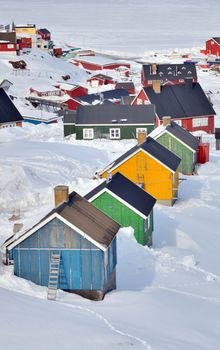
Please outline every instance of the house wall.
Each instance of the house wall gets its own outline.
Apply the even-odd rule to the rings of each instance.
[[[36,28],[34,27],[17,27],[15,28],[16,34],[24,34],[35,35],[36,33]]]
[[[149,227],[146,231],[143,218],[118,200],[108,193],[105,192],[98,197],[92,201],[92,204],[99,209],[109,216],[123,227],[127,227],[131,226],[134,230],[134,235],[138,243],[143,245],[147,245],[145,244],[151,245],[152,241],[153,221],[153,211],[149,216]]]
[[[117,172],[119,172],[128,178],[132,181],[137,184],[143,184],[143,189],[150,194],[156,199],[162,201],[166,201],[169,205],[168,201],[172,201],[173,197],[173,173],[168,169],[148,155],[142,151],[140,151],[134,155],[122,164],[112,170],[110,169],[107,171],[111,171],[113,175]],[[106,178],[108,172],[104,172],[101,177]],[[174,187],[178,186],[178,182]]]
[[[64,92],[69,95],[69,96],[73,98],[73,97],[77,97],[87,95],[88,93],[88,89],[82,87],[78,87],[72,90],[61,90]]]
[[[75,128],[75,124],[64,124],[64,137],[66,137],[66,136],[74,134],[76,132]]]
[[[180,142],[167,133],[164,133],[164,134],[157,138],[155,138],[157,142],[158,142],[178,156],[180,159],[181,157],[181,162],[179,167],[179,171],[184,174],[192,174],[195,168],[196,160],[196,152],[191,151],[190,149],[185,146]],[[195,159],[193,159],[193,153],[195,153]]]
[[[136,128],[147,128],[147,132],[149,133],[153,130],[155,126],[153,125],[145,124],[147,125],[135,125],[127,126],[126,124],[122,126],[120,126],[116,124],[110,124],[112,125],[100,126],[88,126],[90,125],[80,126],[76,125],[76,139],[83,139],[83,129],[93,129],[94,131],[94,139],[98,139],[102,138],[106,139],[110,139],[110,129],[115,128],[120,128],[120,139],[132,139],[136,138]]]
[[[51,254],[60,252],[63,269],[63,276],[59,280],[58,288],[72,291],[77,290],[103,290],[105,287],[115,268],[116,262],[116,243],[114,240],[106,253],[105,253],[75,231],[56,218],[37,231],[13,249],[14,269],[14,274],[40,285],[48,286],[49,269]],[[107,256],[104,258],[104,253]]]
[[[6,53],[4,52],[9,53],[7,52],[11,53],[15,53],[16,55],[16,44],[10,43],[0,43],[0,53]]]

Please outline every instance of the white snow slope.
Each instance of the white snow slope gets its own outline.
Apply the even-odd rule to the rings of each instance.
[[[220,338],[220,263],[219,254],[220,238],[219,234],[220,214],[220,152],[214,149],[214,136],[203,135],[204,140],[210,142],[211,146],[210,162],[200,167],[197,176],[185,177],[180,185],[179,199],[173,208],[155,205],[154,216],[155,228],[152,248],[142,247],[134,240],[131,228],[123,228],[118,236],[117,290],[107,294],[103,302],[94,302],[59,290],[57,302],[47,302],[45,288],[13,276],[12,268],[0,265],[0,339],[1,349],[10,350],[23,350],[94,349],[112,350],[117,349],[180,350],[219,350]],[[21,128],[4,129],[0,131],[0,245],[12,233],[13,223],[8,220],[15,210],[21,212],[21,220],[25,230],[34,224],[53,207],[53,186],[65,183],[83,195],[97,185],[100,181],[91,179],[96,170],[101,168],[120,155],[135,144],[135,140],[127,141],[77,141],[72,137],[64,140],[62,134],[62,122],[54,125],[41,125],[35,126],[26,124]],[[0,21],[12,19],[10,3],[13,9],[14,21],[37,22],[39,25],[54,28],[61,5],[63,18],[59,25],[57,37],[63,40],[63,34],[74,33],[80,44],[87,27],[87,36],[94,48],[116,49],[120,46],[122,51],[130,50],[133,42],[115,41],[115,27],[106,25],[115,12],[115,23],[121,23],[123,10],[134,13],[134,1],[118,1],[117,14],[112,0],[112,9],[107,13],[112,15],[102,18],[107,28],[105,33],[100,32],[99,28],[77,26],[79,19],[76,14],[82,7],[88,10],[84,15],[93,19],[90,2],[86,0],[87,8],[80,2],[67,0],[54,6],[55,2],[32,1],[32,10],[27,21],[27,14],[21,11],[28,3],[11,0],[1,6]],[[27,58],[32,71],[32,76],[15,76],[7,62],[10,57],[0,57],[0,76],[13,81],[14,85],[10,91],[22,98],[33,81],[34,87],[47,88],[51,80],[53,84],[59,78],[63,71],[69,72],[69,64],[40,57],[37,52]],[[217,112],[216,125],[220,126],[220,78],[214,74],[199,71],[199,80],[204,89],[212,92],[211,98]],[[192,16],[197,11],[204,14],[208,6],[216,6],[212,16],[217,16],[218,3],[214,0],[207,3],[201,0],[199,8],[197,2],[189,1],[175,7],[173,1],[167,0],[160,6],[172,15],[175,8],[181,10],[187,24],[190,19],[185,17],[187,5]],[[164,21],[167,31],[153,28],[160,47],[163,47],[164,35],[168,37],[172,29],[175,46],[179,40],[185,44],[192,36],[192,27],[184,24],[184,38],[180,36],[181,25],[174,34],[169,21]],[[85,74],[73,67],[72,80],[78,82],[85,81]],[[199,40],[198,33],[202,25],[208,36],[211,27],[207,18],[197,30],[195,40]],[[38,6],[49,6],[48,16],[43,17]],[[133,40],[143,22],[135,20]],[[144,48],[145,42],[142,36],[134,51],[140,52],[140,47]],[[161,62],[169,60],[159,53],[155,59]],[[146,1],[138,0],[137,5],[139,13]],[[94,4],[106,9],[102,1],[95,0]],[[120,31],[127,31],[126,22],[124,27],[120,25]],[[73,3],[76,11],[69,16]],[[152,56],[146,54],[144,59],[152,60]],[[138,75],[141,68],[136,66]],[[40,76],[41,66],[44,73]],[[141,76],[136,76],[137,83]],[[195,22],[199,21],[199,15]]]

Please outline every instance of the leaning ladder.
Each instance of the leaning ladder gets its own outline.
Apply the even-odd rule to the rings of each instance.
[[[50,265],[49,274],[48,288],[47,299],[50,300],[56,300],[56,296],[57,292],[59,275],[60,265],[60,253],[56,253],[51,255]]]

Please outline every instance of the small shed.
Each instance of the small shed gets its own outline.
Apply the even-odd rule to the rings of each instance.
[[[197,161],[197,151],[199,143],[199,139],[194,136],[175,122],[171,120],[171,117],[163,117],[163,124],[152,131],[150,135],[153,138],[158,142],[178,156],[181,160],[179,167],[179,171],[184,174],[189,175],[194,173]]]
[[[95,206],[116,221],[123,227],[133,227],[135,237],[138,243],[149,246],[152,244],[153,222],[153,209],[156,199],[143,190],[120,173],[113,174],[113,176],[109,175],[108,179],[102,183],[86,195],[85,198]]]
[[[138,135],[138,144],[126,152],[107,166],[97,174],[102,178],[106,178],[109,173],[116,174],[114,173],[119,172],[135,183],[143,188],[148,193],[155,198],[161,203],[167,205],[172,206],[178,198],[179,175],[179,171],[178,169],[181,159],[145,133],[141,131]]]
[[[38,29],[37,32],[41,37],[42,39],[46,41],[50,41],[51,39],[51,33],[48,29],[44,28],[40,28],[42,29]]]
[[[102,300],[106,292],[116,288],[116,235],[120,227],[119,224],[114,221],[74,191],[68,196],[68,186],[57,186],[55,189],[55,203],[56,207],[34,226],[30,229],[14,240],[10,239],[5,243],[6,253],[6,262],[10,260],[14,260],[14,274],[19,277],[29,280],[39,285],[48,286],[51,279],[51,268],[54,257],[59,261],[56,271],[57,281],[57,288],[84,296],[90,299],[97,300]]]
[[[72,98],[87,95],[88,93],[88,89],[82,86],[68,83],[58,83],[54,85],[54,86],[64,93],[68,95]]]

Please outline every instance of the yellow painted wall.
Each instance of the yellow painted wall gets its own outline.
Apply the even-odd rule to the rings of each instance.
[[[143,182],[144,186],[143,189],[154,197],[158,200],[169,200],[173,199],[173,192],[177,192],[172,188],[178,188],[178,170],[175,175],[169,170],[157,161],[151,157],[141,150],[139,152],[130,158],[125,162],[112,171],[112,174],[119,172],[128,178],[132,181],[137,184]],[[106,178],[107,172],[102,174],[102,178]],[[176,182],[173,185],[173,179]],[[110,169],[107,171],[111,171]]]
[[[15,28],[16,34],[24,34],[35,35],[36,33],[36,28],[30,27],[18,27],[20,28]]]

